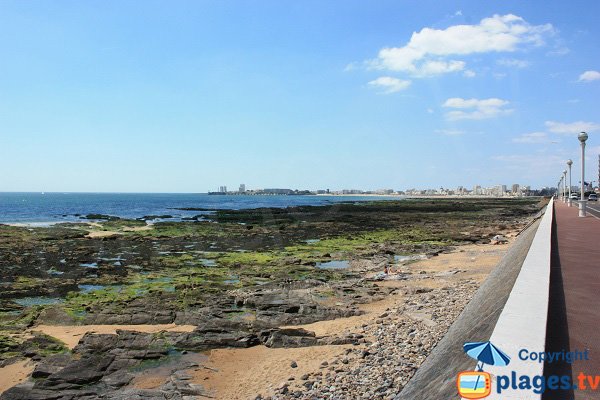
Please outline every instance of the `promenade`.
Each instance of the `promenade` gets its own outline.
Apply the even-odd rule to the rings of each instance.
[[[578,208],[575,202],[571,208],[560,201],[556,201],[552,241],[551,278],[549,316],[547,328],[546,351],[582,351],[589,350],[589,360],[578,360],[572,363],[558,363],[546,364],[545,375],[571,375],[576,383],[580,373],[593,376],[600,375],[600,276],[600,225],[599,212],[592,210],[585,219],[578,217]],[[587,390],[549,391],[544,395],[543,400],[577,400],[600,399],[600,386],[594,391]],[[592,202],[591,207],[598,209],[597,205]],[[586,387],[591,385],[586,380]]]

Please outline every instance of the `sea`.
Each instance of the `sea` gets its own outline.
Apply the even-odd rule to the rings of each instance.
[[[25,193],[0,192],[0,223],[30,226],[48,226],[58,223],[83,221],[82,217],[91,214],[100,214],[126,218],[139,218],[152,215],[169,215],[174,217],[168,220],[178,220],[182,218],[210,212],[189,211],[179,210],[181,208],[200,208],[209,210],[226,209],[249,209],[267,207],[282,208],[303,205],[323,205],[341,202],[357,202],[379,200],[394,200],[403,199],[403,196],[346,196],[324,195],[226,195],[154,193],[52,193],[29,192]]]

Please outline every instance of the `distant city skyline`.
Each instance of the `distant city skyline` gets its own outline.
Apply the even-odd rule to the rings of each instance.
[[[516,1],[406,2],[322,1],[283,2],[268,0],[257,2],[145,2],[65,2],[5,0],[0,7],[0,191],[115,192],[201,192],[224,185],[237,189],[240,180],[274,188],[416,188],[493,186],[503,182],[534,187],[555,186],[568,158],[573,160],[574,178],[580,167],[578,131],[588,131],[586,175],[597,180],[600,128],[597,106],[600,95],[600,3],[590,0],[544,3]]]

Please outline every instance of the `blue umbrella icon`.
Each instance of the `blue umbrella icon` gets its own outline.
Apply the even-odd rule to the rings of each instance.
[[[463,348],[466,354],[480,362],[481,362],[481,366],[477,364],[478,371],[483,371],[483,364],[498,366],[507,366],[510,362],[510,357],[503,352],[489,341],[485,342],[471,342],[463,344]]]

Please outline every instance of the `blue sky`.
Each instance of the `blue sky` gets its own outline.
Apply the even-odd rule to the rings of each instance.
[[[587,175],[597,181],[600,127],[598,105],[600,86],[600,4],[596,1],[470,1],[175,1],[34,1],[0,1],[0,191],[91,191],[204,192],[222,185],[260,187],[395,189],[507,184],[518,183],[538,187],[555,184],[567,158],[574,159],[574,172],[581,168],[577,132],[582,129],[589,131]]]

